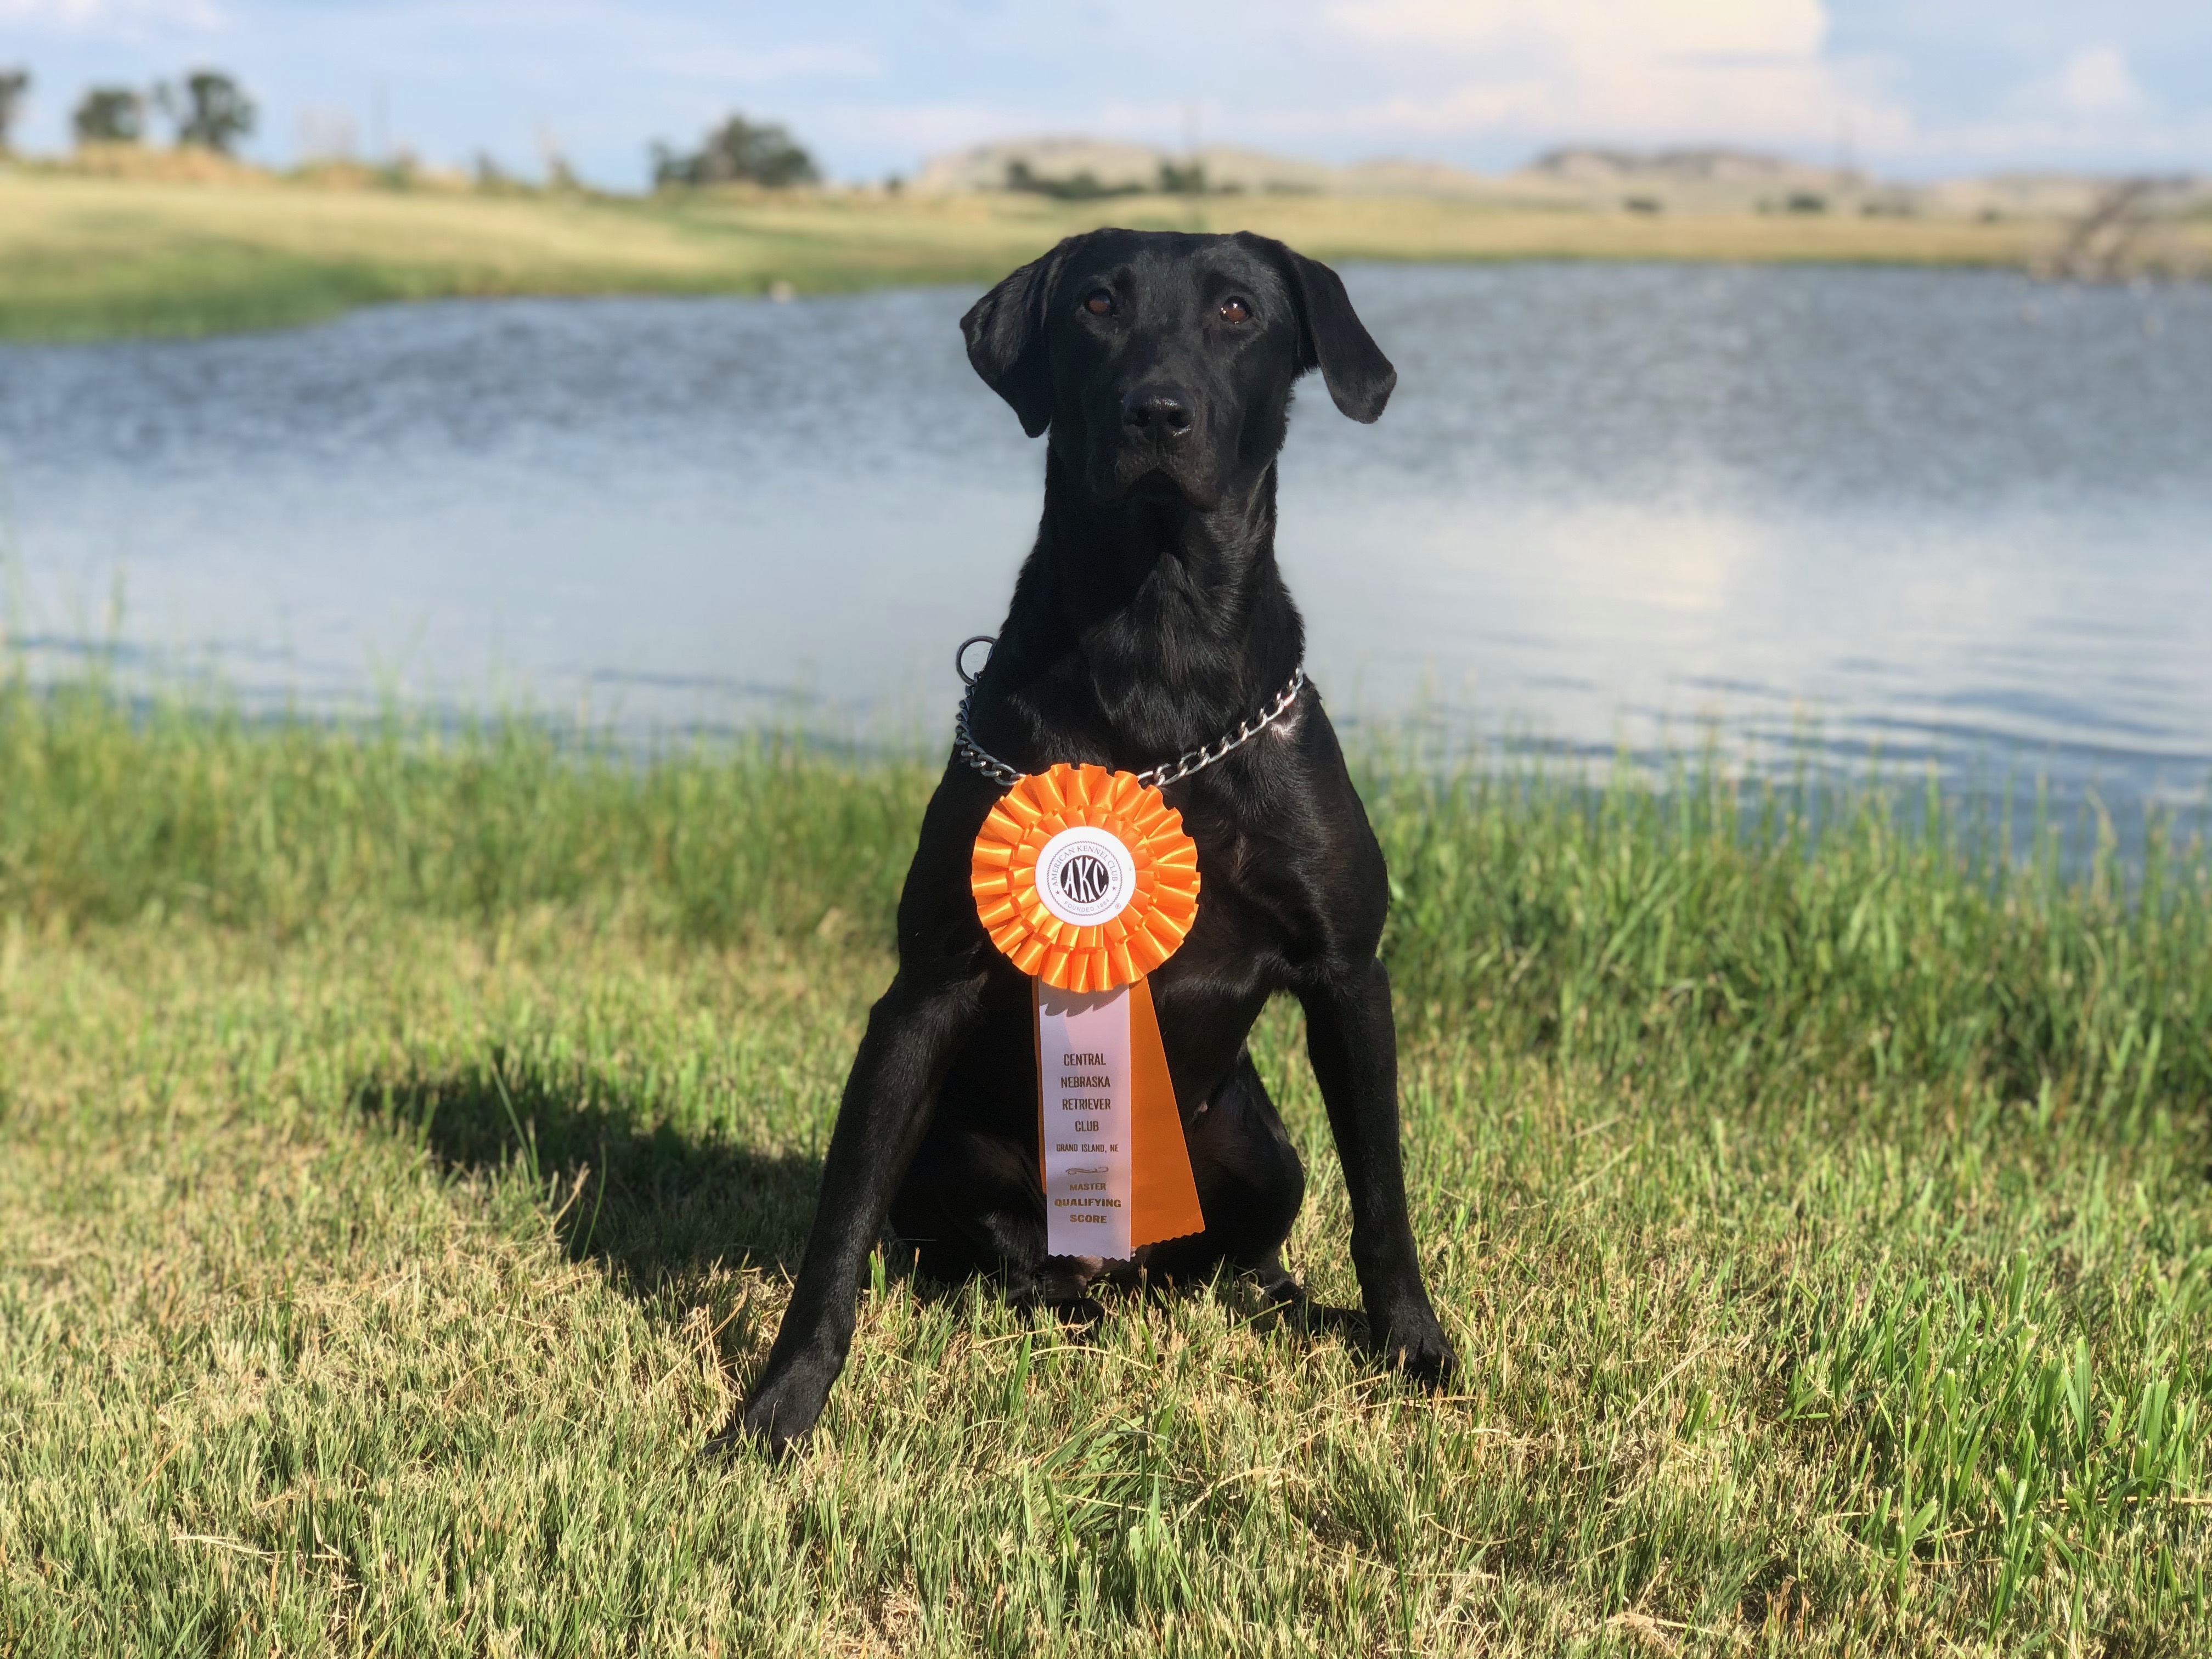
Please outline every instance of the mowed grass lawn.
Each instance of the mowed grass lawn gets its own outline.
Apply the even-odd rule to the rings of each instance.
[[[1114,1304],[1093,1337],[1022,1323],[986,1291],[920,1284],[889,1249],[866,1287],[853,1361],[811,1446],[790,1462],[699,1460],[766,1352],[794,1267],[836,1097],[867,1003],[889,976],[888,915],[934,768],[761,744],[631,758],[508,722],[468,731],[251,725],[202,709],[125,712],[94,687],[0,690],[0,1653],[2195,1654],[2212,1649],[2206,1443],[2212,1229],[2212,865],[2160,841],[2138,874],[1990,846],[1911,807],[1701,783],[1593,793],[1528,775],[1443,777],[1406,757],[1371,764],[1368,796],[1400,889],[1391,931],[1414,1219],[1462,1372],[1442,1396],[1393,1381],[1340,1328],[1272,1326],[1235,1284]],[[1290,1259],[1322,1302],[1352,1304],[1346,1203],[1291,1007],[1274,1007],[1255,1043],[1311,1172]]]
[[[761,293],[778,283],[805,294],[921,282],[988,283],[1070,233],[1103,223],[1196,230],[1258,229],[1328,259],[1645,258],[2020,265],[2056,252],[2065,238],[2063,224],[2021,220],[1993,223],[1799,214],[1645,215],[1532,209],[1488,203],[1264,196],[1188,199],[1149,196],[1078,204],[1011,194],[935,198],[860,191],[747,197],[709,192],[651,198],[320,186],[246,173],[197,181],[0,169],[0,339],[86,339],[127,333],[191,334],[304,323],[364,303],[445,296],[624,293]],[[2212,267],[2212,224],[2163,231],[2155,261],[2180,270]]]

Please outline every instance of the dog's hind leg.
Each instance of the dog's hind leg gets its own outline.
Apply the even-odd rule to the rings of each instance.
[[[1206,1230],[1191,1239],[1168,1241],[1149,1252],[1146,1267],[1154,1278],[1200,1277],[1223,1262],[1253,1277],[1270,1301],[1297,1300],[1298,1289],[1281,1264],[1280,1250],[1304,1200],[1304,1167],[1246,1048],[1226,1076],[1184,1128]]]
[[[889,1227],[898,1240],[914,1249],[917,1272],[944,1285],[955,1285],[987,1269],[988,1264],[975,1247],[975,1241],[946,1202],[945,1180],[958,1178],[964,1166],[957,1150],[945,1144],[950,1138],[941,1124],[935,1126],[918,1150],[889,1212]]]
[[[890,1211],[891,1225],[900,1237],[915,1247],[921,1273],[949,1284],[977,1273],[997,1273],[1004,1279],[1007,1299],[1018,1308],[1085,1308],[1085,1288],[1098,1264],[1081,1259],[1048,1257],[1043,1197],[1034,1149],[1010,1139],[946,1124],[939,1120],[920,1149]]]

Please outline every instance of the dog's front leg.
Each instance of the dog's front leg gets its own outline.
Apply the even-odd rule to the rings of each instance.
[[[1300,994],[1307,1015],[1309,1057],[1322,1090],[1347,1185],[1353,1220],[1351,1249],[1365,1307],[1371,1340],[1389,1362],[1431,1383],[1445,1380],[1455,1362],[1425,1291],[1407,1209],[1400,1143],[1395,1030],[1387,972],[1379,958],[1370,958],[1363,968],[1325,976]]]
[[[854,1328],[858,1279],[884,1224],[890,1202],[927,1126],[927,1111],[952,1056],[978,1017],[980,979],[921,990],[902,975],[874,1006],[845,1089],[824,1165],[817,1206],[793,1293],[767,1362],[736,1426],[714,1443],[719,1448],[745,1434],[778,1452],[811,1429],[847,1358]]]

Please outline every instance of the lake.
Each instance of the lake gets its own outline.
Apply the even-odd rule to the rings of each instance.
[[[2054,288],[2008,274],[1875,270],[1526,264],[1347,267],[1351,292],[1401,375],[1382,422],[1354,426],[1309,381],[1283,463],[1281,561],[1310,624],[1312,670],[1340,714],[1598,756],[1720,744],[1751,763],[1942,765],[1959,779],[2050,781],[2063,798],[2201,804],[2212,773],[2212,288]],[[481,301],[380,308],[301,331],[210,340],[0,349],[0,545],[8,550],[9,632],[43,674],[106,649],[126,674],[167,684],[210,673],[245,702],[346,710],[386,695],[447,707],[527,706],[654,732],[781,721],[890,737],[949,734],[956,641],[995,625],[1035,523],[1042,453],[966,367],[956,325],[970,290],[927,289],[780,303],[730,298]]]

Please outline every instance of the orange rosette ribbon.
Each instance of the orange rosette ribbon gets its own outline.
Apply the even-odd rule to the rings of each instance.
[[[980,918],[994,944],[1031,981],[1038,1085],[1039,1175],[1046,1212],[1048,1255],[1126,1260],[1147,1244],[1202,1231],[1205,1223],[1147,977],[1176,951],[1195,921],[1200,882],[1195,845],[1159,792],[1129,774],[1062,763],[1018,779],[991,811],[975,843],[970,880]]]
[[[1143,785],[1130,773],[1063,763],[1020,779],[994,807],[974,845],[971,884],[981,921],[994,943],[1022,971],[1060,990],[1078,993],[1105,991],[1131,985],[1158,968],[1179,947],[1195,918],[1200,885],[1196,846],[1157,787]],[[1126,884],[1130,890],[1119,909],[1089,925],[1063,918],[1068,895],[1050,908],[1038,890],[1040,860],[1066,830],[1101,830],[1127,853],[1127,866],[1100,872],[1101,900]],[[1070,844],[1075,860],[1097,847],[1094,838],[1079,836]],[[1091,867],[1079,863],[1066,878],[1072,884]]]

